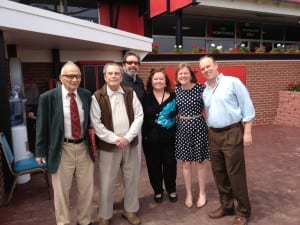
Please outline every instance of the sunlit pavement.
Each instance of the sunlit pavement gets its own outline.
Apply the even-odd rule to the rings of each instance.
[[[300,225],[300,219],[299,212],[300,208],[300,128],[296,128],[276,125],[258,125],[253,127],[253,145],[245,150],[249,193],[252,205],[252,215],[248,225]],[[207,195],[208,203],[205,208],[198,209],[194,207],[190,209],[184,206],[185,193],[181,169],[181,163],[178,161],[177,178],[177,191],[179,198],[177,203],[170,203],[166,194],[163,203],[158,204],[153,201],[153,194],[149,182],[144,158],[143,157],[140,181],[140,209],[139,214],[144,225],[231,225],[233,220],[234,216],[230,216],[214,220],[208,218],[208,213],[219,206],[218,200],[218,196],[212,176],[210,164],[208,168],[207,187]],[[42,175],[38,174],[31,177],[31,180],[25,184],[19,184],[8,207],[0,207],[0,225],[26,225],[33,224],[54,225],[55,223],[53,200],[49,200]],[[115,205],[115,211],[110,225],[126,225],[129,223],[121,217],[122,205],[122,186],[120,181],[116,186]],[[97,221],[98,183],[98,167],[96,163],[95,172],[94,217],[96,223]],[[72,194],[71,203],[71,211],[74,225],[76,224],[75,213],[76,215],[76,198]],[[196,171],[194,171],[193,180],[193,191],[195,200],[197,199],[198,187],[196,180]]]

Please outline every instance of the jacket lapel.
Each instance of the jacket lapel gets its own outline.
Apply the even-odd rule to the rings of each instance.
[[[62,97],[62,91],[61,87],[58,87],[55,93],[55,98],[53,104],[55,104],[53,108],[54,109],[55,109],[53,113],[56,115],[54,116],[57,120],[57,122],[59,125],[59,129],[63,131],[64,131],[64,117]]]

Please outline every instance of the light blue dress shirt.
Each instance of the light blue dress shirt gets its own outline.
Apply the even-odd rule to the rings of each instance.
[[[230,76],[224,76],[221,72],[218,76],[216,80],[216,84],[215,88],[211,88],[206,81],[206,87],[203,93],[203,98],[207,115],[208,115],[207,123],[208,127],[218,128],[222,128],[241,121],[245,122],[249,122],[255,118],[255,110],[249,94],[246,88],[243,84],[238,78]]]

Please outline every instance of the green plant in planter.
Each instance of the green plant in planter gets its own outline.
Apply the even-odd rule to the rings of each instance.
[[[299,50],[298,46],[290,45],[288,46],[287,47],[287,48],[286,52],[291,53],[299,53]]]
[[[193,44],[192,47],[191,52],[194,53],[199,53],[200,52],[200,48],[195,44]]]
[[[288,88],[288,90],[292,91],[296,91],[299,92],[300,90],[300,80],[297,84],[297,82],[293,82],[289,83]]]
[[[177,53],[183,53],[183,49],[182,45],[177,45],[179,46],[175,45],[174,46],[174,52]]]
[[[223,48],[221,45],[217,46],[213,43],[211,43],[209,50],[209,52],[214,54],[221,53],[222,52],[222,48]]]
[[[264,46],[260,46],[262,47],[256,47],[255,49],[255,53],[265,53],[266,51],[266,47]]]
[[[158,53],[159,51],[159,45],[157,43],[153,43],[152,46],[152,53]]]
[[[278,43],[275,48],[272,49],[272,52],[275,53],[284,53],[285,49],[284,45],[282,45],[279,43]]]
[[[250,48],[245,45],[246,44],[241,44],[241,47],[239,48],[239,52],[244,53],[249,53],[250,52]]]

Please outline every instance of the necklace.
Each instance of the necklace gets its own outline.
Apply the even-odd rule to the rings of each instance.
[[[161,93],[160,93],[153,91],[153,93],[157,101],[157,103],[158,101],[160,105],[162,102],[163,102],[165,94],[165,88],[163,92],[161,96]]]

